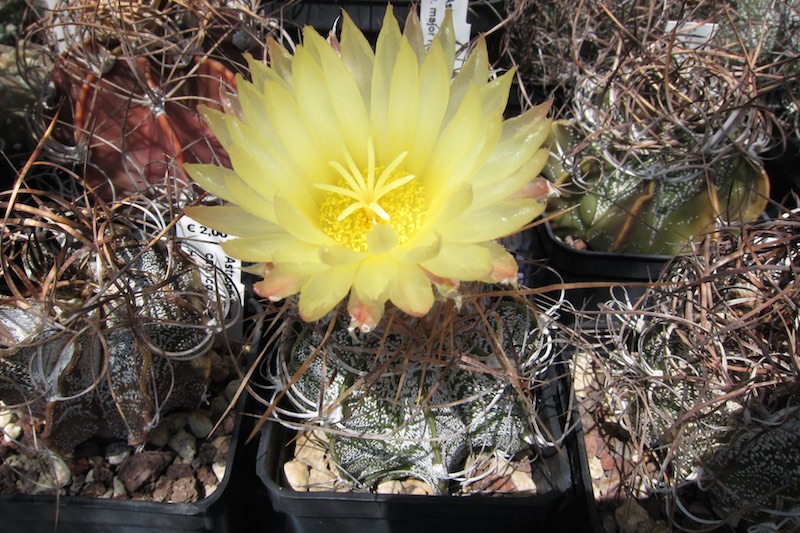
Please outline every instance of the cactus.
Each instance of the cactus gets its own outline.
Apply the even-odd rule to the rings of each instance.
[[[800,288],[797,268],[800,252],[797,211],[777,220],[733,228],[719,228],[716,238],[708,238],[696,256],[678,258],[662,275],[659,283],[648,290],[644,298],[635,304],[621,300],[608,303],[608,332],[597,360],[604,362],[610,381],[613,407],[638,443],[657,464],[650,472],[649,487],[657,492],[671,494],[671,501],[680,503],[688,487],[695,485],[708,495],[719,517],[700,523],[721,525],[742,520],[748,524],[776,524],[785,519],[797,526],[800,515],[800,455],[798,451],[798,410],[794,400],[800,388],[797,336],[799,322],[796,305]]]
[[[551,224],[557,236],[576,236],[594,250],[624,253],[675,255],[685,248],[691,239],[700,238],[718,223],[753,221],[765,210],[769,196],[769,179],[761,165],[740,154],[701,170],[669,154],[630,154],[633,162],[616,152],[619,162],[599,140],[575,154],[580,137],[573,124],[562,121],[554,125],[553,154],[546,172],[548,178],[563,192],[548,203],[548,212],[558,214]],[[680,171],[687,174],[670,179],[670,173]]]
[[[20,193],[31,202],[3,202],[10,214],[1,243],[5,288],[0,305],[0,339],[3,345],[0,361],[0,399],[7,405],[22,408],[45,420],[44,440],[50,448],[67,454],[82,442],[93,437],[126,439],[131,445],[143,444],[161,416],[175,409],[197,407],[208,385],[211,361],[209,351],[223,321],[218,317],[214,295],[203,284],[198,267],[171,241],[148,237],[131,204],[82,209],[36,195],[36,208],[24,188]]]
[[[557,236],[583,240],[592,250],[619,253],[673,255],[718,224],[756,221],[768,204],[770,185],[760,159],[776,142],[771,135],[777,120],[764,96],[776,82],[773,66],[798,64],[783,41],[789,32],[793,3],[777,0],[663,2],[651,0],[586,1],[576,4],[515,1],[512,17],[522,17],[519,29],[511,19],[511,33],[523,36],[512,43],[522,52],[521,74],[534,91],[540,84],[564,101],[555,105],[563,120],[551,141],[553,155],[548,174],[564,194],[547,205]],[[541,37],[530,51],[528,20]]]
[[[38,121],[41,134],[54,119],[57,125],[44,146],[49,157],[81,167],[81,176],[97,195],[109,200],[140,193],[153,186],[176,193],[191,191],[191,182],[182,170],[185,163],[230,163],[225,152],[198,113],[199,104],[221,110],[236,87],[234,73],[243,62],[245,50],[261,57],[265,34],[271,32],[269,20],[240,5],[221,6],[203,1],[186,3],[92,2],[85,0],[58,0],[47,10],[43,10],[24,36],[28,47],[42,49],[53,65],[48,79],[41,82],[45,107]]]
[[[446,315],[455,333],[445,336],[434,320],[392,321],[373,332],[355,337],[348,331],[346,317],[339,316],[334,324],[303,324],[299,321],[287,324],[276,364],[283,370],[274,377],[279,389],[285,391],[293,406],[283,413],[283,422],[290,425],[319,427],[329,432],[329,449],[346,479],[355,479],[369,487],[386,480],[410,476],[427,481],[436,493],[447,493],[449,480],[465,477],[464,463],[469,453],[497,453],[508,458],[532,445],[536,439],[535,394],[526,389],[543,375],[554,355],[546,328],[537,325],[537,312],[512,298],[499,298],[489,304],[474,303],[481,311],[456,314],[449,304],[439,304],[451,309]]]

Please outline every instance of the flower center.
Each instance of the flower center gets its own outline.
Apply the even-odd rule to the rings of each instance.
[[[394,230],[401,244],[409,240],[421,225],[425,214],[425,188],[415,181],[415,176],[397,169],[408,154],[404,151],[385,167],[376,167],[374,149],[371,138],[368,143],[368,164],[365,170],[359,170],[349,153],[345,152],[346,167],[335,161],[329,163],[341,177],[335,185],[316,183],[316,188],[329,192],[320,204],[320,224],[323,231],[339,243],[359,252],[368,252],[367,236],[377,223],[385,224]]]

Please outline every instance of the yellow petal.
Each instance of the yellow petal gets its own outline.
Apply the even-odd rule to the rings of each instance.
[[[251,261],[255,263],[291,263],[301,265],[307,265],[304,270],[320,264],[319,253],[319,247],[300,241],[295,237],[286,232],[282,227],[270,233],[256,237],[244,237],[227,241],[223,245],[224,250],[230,255],[244,261]]]
[[[342,11],[342,33],[340,47],[341,57],[357,86],[367,110],[370,106],[371,87],[373,75],[374,53],[369,43],[347,13]]]
[[[263,90],[264,84],[268,81],[281,84],[288,88],[291,86],[290,80],[285,79],[274,69],[268,66],[261,61],[255,59],[249,54],[245,55],[248,65],[248,70],[252,84],[260,91]],[[237,88],[241,87],[242,80],[241,76],[237,75]],[[279,63],[282,60],[278,59]],[[281,46],[274,43],[279,47]]]
[[[389,98],[391,91],[392,75],[402,39],[398,24],[389,5],[376,43],[375,62],[373,67],[369,114],[371,119],[372,134],[378,161],[390,161],[398,154],[392,154],[387,135],[390,131],[389,124]]]
[[[292,73],[292,55],[270,35],[267,38],[267,45],[269,62],[274,72],[278,74],[289,86],[293,86]],[[251,62],[251,59],[248,59],[248,66]]]
[[[221,166],[206,164],[187,164],[184,165],[184,169],[195,182],[208,192],[217,197],[226,200],[230,200],[229,193],[225,185],[226,179],[235,175],[233,170]]]
[[[343,137],[342,133],[349,124],[340,122],[335,110],[339,102],[332,100],[330,91],[320,89],[326,87],[326,80],[323,70],[313,59],[309,51],[310,46],[299,47],[295,55],[293,66],[294,92],[299,107],[314,126],[310,133],[315,137],[320,157],[327,161],[341,158],[344,148]],[[318,177],[313,181],[321,181]]]
[[[422,267],[440,278],[447,278],[462,281],[477,281],[485,278],[492,273],[492,258],[490,252],[485,247],[475,244],[463,243],[443,242],[439,254],[435,257],[421,263]]]
[[[307,322],[316,321],[332,310],[350,291],[358,267],[357,263],[329,268],[318,274],[310,276],[308,280],[303,286],[300,293],[299,308],[302,319]]]
[[[362,300],[355,291],[352,291],[348,303],[348,312],[351,318],[349,329],[359,329],[361,332],[366,333],[373,330],[382,318],[385,308],[385,300]]]
[[[402,311],[413,316],[423,316],[430,310],[434,302],[434,296],[430,281],[424,273],[417,265],[404,263],[396,263],[397,271],[395,282],[390,288],[389,299]]]
[[[448,70],[446,57],[441,44],[441,39],[435,39],[431,45],[421,68],[419,83],[419,109],[417,121],[418,127],[410,150],[405,162],[409,171],[417,175],[421,175],[428,163],[429,157],[440,134],[442,123],[448,102],[452,67]]]
[[[226,187],[230,194],[229,198],[231,202],[236,204],[244,210],[256,216],[273,222],[277,222],[273,209],[274,207],[272,202],[262,196],[235,175],[226,181]]]
[[[507,105],[510,88],[514,78],[515,69],[511,69],[505,73],[490,82],[481,89],[484,105],[484,116],[502,115]]]
[[[413,145],[416,133],[420,102],[419,75],[419,66],[417,57],[407,40],[402,39],[391,78],[391,87],[388,105],[388,119],[390,126],[388,133],[388,143],[391,148],[387,155],[394,158],[398,153],[409,150]]]
[[[488,283],[517,284],[518,265],[514,257],[506,251],[504,247],[494,242],[489,242],[482,245],[491,253],[492,271],[487,277],[479,280]]]
[[[366,301],[371,301],[386,300],[389,287],[396,277],[397,273],[396,263],[389,255],[383,255],[369,258],[361,263],[354,281],[354,287],[359,297]]]
[[[320,259],[324,264],[332,266],[349,264],[354,262],[363,260],[365,258],[366,254],[350,249],[352,248],[345,247],[337,243],[331,243],[320,248]]]
[[[320,86],[316,87],[317,92],[327,92],[330,98],[331,106],[328,112],[335,114],[340,125],[338,136],[342,137],[349,152],[359,167],[366,166],[366,140],[371,134],[369,116],[367,110],[368,106],[364,99],[355,79],[344,63],[344,56],[338,57],[327,42],[320,38],[312,40],[311,44],[320,49],[319,54],[323,58],[322,65],[325,83]],[[341,159],[341,152],[334,155],[336,159]],[[372,72],[371,63],[369,63],[369,71]]]
[[[328,159],[319,156],[321,149],[310,130],[314,127],[307,122],[304,114],[292,95],[279,85],[268,81],[265,85],[264,95],[261,104],[265,107],[273,128],[287,154],[300,168],[304,179],[309,185],[316,181],[323,181],[317,177],[332,176],[332,171],[328,163]]]
[[[445,241],[469,243],[491,241],[516,232],[531,221],[543,211],[545,205],[532,200],[523,199],[521,200],[509,200],[474,209],[470,209],[454,219],[443,221],[440,230]]]
[[[328,244],[333,242],[331,238],[324,234],[319,228],[316,220],[312,220],[306,213],[293,204],[282,197],[276,196],[274,204],[275,215],[278,223],[290,233],[299,239],[306,242],[316,244]]]
[[[201,104],[197,108],[198,112],[204,120],[209,126],[217,140],[226,151],[234,144],[228,133],[228,120],[236,120],[235,117],[229,116],[220,111]]]
[[[370,253],[376,255],[388,252],[398,244],[399,240],[398,236],[392,227],[386,224],[380,223],[376,223],[367,236],[367,245]]]
[[[399,259],[414,263],[419,263],[435,256],[439,253],[442,243],[442,239],[438,232],[434,231],[420,231],[399,249],[393,252],[393,256]]]
[[[206,206],[188,207],[183,210],[187,216],[206,226],[230,235],[248,237],[272,234],[279,230],[285,232],[277,226],[265,219],[247,212],[236,205],[230,204],[222,206]]]
[[[255,122],[256,127],[236,121],[229,123],[229,135],[234,141],[228,152],[233,167],[241,179],[265,198],[273,198],[275,194],[281,194],[308,211],[316,211],[315,189],[311,185],[311,181],[299,164],[283,147],[280,139],[269,123],[270,118],[263,110],[263,98],[245,85],[240,92],[242,107],[250,122]],[[304,157],[305,160],[316,159],[318,165],[322,164],[320,158]],[[327,167],[325,172],[331,171]]]
[[[448,73],[448,77],[451,77],[454,70],[456,49],[456,41],[455,30],[453,21],[452,10],[446,10],[444,19],[438,31],[433,40],[432,45],[438,42],[445,54],[446,60],[446,68]]]
[[[435,196],[428,210],[426,218],[425,225],[421,231],[427,231],[431,232],[438,231],[438,227],[443,223],[459,216],[469,208],[472,204],[474,196],[471,186],[467,184],[461,184],[447,194],[441,193]]]
[[[428,164],[422,175],[427,194],[433,197],[463,181],[463,176],[456,175],[452,172],[456,167],[463,166],[465,160],[474,161],[476,146],[481,146],[480,140],[485,137],[487,125],[482,121],[482,103],[478,87],[472,86],[463,99],[461,109],[445,128],[438,140],[432,153]]]
[[[489,72],[488,52],[487,52],[485,39],[481,35],[473,49],[452,84],[451,89],[450,101],[445,116],[445,124],[448,124],[451,119],[455,117],[462,105],[462,101],[474,85],[480,88],[487,84]]]
[[[475,201],[474,206],[481,206],[496,202],[510,197],[522,189],[533,180],[540,175],[550,156],[550,151],[547,149],[539,149],[534,155],[512,174],[501,180],[492,183],[486,186],[475,188]],[[546,196],[543,198],[535,198],[541,201],[546,201]]]
[[[424,39],[420,20],[415,9],[410,9],[406,18],[403,30],[403,35],[417,56],[418,64],[421,65],[425,54],[425,50]]]
[[[521,115],[508,120],[504,122],[501,136],[491,155],[474,179],[475,185],[487,186],[507,176],[518,169],[540,149],[550,134],[552,121],[546,117],[550,109],[550,102],[546,102],[527,111]]]
[[[279,268],[274,268],[266,273],[263,279],[253,284],[253,290],[259,297],[268,299],[272,301],[277,301],[288,297],[298,293],[303,285],[307,280],[307,276],[298,275],[292,272],[285,272]]]

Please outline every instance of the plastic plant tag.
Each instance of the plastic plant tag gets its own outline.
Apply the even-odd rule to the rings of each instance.
[[[680,23],[673,20],[667,22],[665,29],[666,33],[670,34],[674,33],[678,42],[691,49],[698,49],[703,48],[708,45],[717,30],[718,25],[714,23],[688,22]]]
[[[241,274],[241,261],[226,254],[220,244],[229,238],[228,235],[208,227],[185,215],[179,219],[175,225],[176,235],[181,241],[181,246],[186,253],[201,266],[201,273],[204,286],[213,293],[219,292],[230,299],[226,308],[226,321],[236,320],[244,304],[244,296],[245,290]],[[232,324],[228,322],[228,333],[231,338],[237,341],[241,336],[242,328],[241,319]]]
[[[424,41],[426,46],[430,45],[444,20],[445,14],[448,8],[452,10],[456,39],[456,47],[457,53],[455,66],[456,70],[460,69],[468,55],[467,45],[469,44],[471,33],[471,25],[467,22],[468,0],[422,0],[420,8],[420,18],[423,30]]]

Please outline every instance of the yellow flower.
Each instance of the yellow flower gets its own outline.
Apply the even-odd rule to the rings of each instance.
[[[434,301],[433,284],[444,294],[454,294],[460,281],[515,282],[517,270],[515,259],[494,240],[518,231],[544,210],[538,178],[549,154],[542,146],[550,131],[549,104],[543,104],[505,122],[503,118],[513,71],[491,80],[485,42],[482,38],[454,79],[455,33],[449,16],[426,52],[418,16],[410,15],[402,32],[389,6],[374,50],[345,13],[340,43],[327,41],[309,28],[304,29],[303,42],[292,55],[274,41],[269,41],[270,66],[249,59],[251,81],[237,80],[238,96],[228,103],[227,113],[203,108],[202,114],[230,156],[232,169],[211,165],[186,165],[191,177],[211,193],[229,202],[226,206],[187,208],[188,215],[211,227],[238,237],[223,244],[227,254],[258,264],[264,279],[254,286],[260,296],[277,300],[299,293],[299,309],[304,321],[319,320],[348,295],[352,326],[367,330],[379,323],[387,300],[414,317],[428,313]]]

